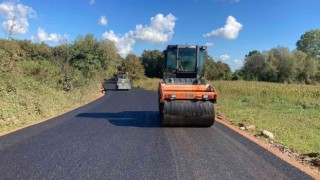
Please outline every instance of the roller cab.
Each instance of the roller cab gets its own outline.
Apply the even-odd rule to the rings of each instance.
[[[197,126],[208,127],[213,125],[215,117],[214,106],[218,98],[216,90],[212,85],[206,84],[204,76],[205,68],[206,46],[191,46],[169,45],[164,52],[165,56],[165,70],[163,76],[163,82],[159,83],[158,93],[159,95],[159,113],[161,117],[162,123],[165,126]]]

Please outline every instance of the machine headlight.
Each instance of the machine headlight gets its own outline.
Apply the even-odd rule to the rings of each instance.
[[[166,94],[164,95],[165,99],[174,99],[178,96],[175,94]]]

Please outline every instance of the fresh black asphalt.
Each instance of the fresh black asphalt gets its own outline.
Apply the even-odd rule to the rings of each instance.
[[[47,121],[18,131],[4,136],[0,137],[0,179],[115,179],[216,179],[302,179],[312,179],[312,178],[250,141],[217,122],[211,128],[165,128],[160,126],[157,102],[157,93],[139,89],[133,89],[129,91],[115,91],[109,88],[105,96],[87,105]]]

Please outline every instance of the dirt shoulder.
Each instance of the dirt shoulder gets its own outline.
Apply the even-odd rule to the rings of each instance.
[[[303,155],[291,150],[288,148],[281,145],[275,143],[271,140],[265,139],[261,139],[257,138],[257,133],[255,132],[245,130],[241,128],[241,127],[234,124],[226,118],[222,116],[218,115],[216,119],[218,122],[226,126],[241,135],[267,150],[273,154],[287,162],[297,168],[306,173],[312,177],[316,179],[320,179],[320,166],[316,166],[311,163],[312,159],[310,158],[309,157],[310,161],[308,161],[306,155]],[[306,159],[303,161],[304,160],[299,161],[299,159]]]

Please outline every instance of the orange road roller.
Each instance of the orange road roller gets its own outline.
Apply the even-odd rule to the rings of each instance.
[[[163,81],[159,83],[158,93],[159,95],[158,101],[159,105],[159,112],[163,126],[190,126],[209,127],[213,125],[215,118],[214,104],[217,103],[217,92],[213,86],[205,82],[205,63],[207,55],[207,46],[168,45],[166,50],[164,52],[164,68]]]

